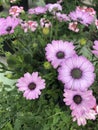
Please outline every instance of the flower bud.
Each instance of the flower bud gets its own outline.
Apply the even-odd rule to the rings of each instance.
[[[79,41],[79,42],[81,45],[85,45],[87,41],[85,38],[81,38]]]
[[[44,27],[42,31],[44,35],[48,35],[49,33],[49,28]]]
[[[38,44],[37,43],[33,43],[33,46],[32,44],[33,48],[37,48]]]
[[[45,69],[50,69],[51,68],[51,64],[47,61],[46,62],[45,61],[43,65]]]

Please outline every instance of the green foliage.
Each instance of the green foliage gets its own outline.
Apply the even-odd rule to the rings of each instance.
[[[87,27],[83,25],[79,24],[80,32],[76,33],[68,29],[68,22],[60,22],[56,19],[53,18],[52,14],[48,13],[44,15],[37,16],[33,15],[29,17],[26,11],[20,15],[21,19],[26,20],[24,21],[31,20],[35,20],[40,24],[40,18],[44,17],[50,20],[53,26],[48,30],[47,36],[43,31],[40,26],[35,32],[31,32],[30,30],[26,33],[22,30],[20,26],[16,27],[14,34],[2,36],[0,38],[0,55],[6,56],[7,62],[7,66],[0,62],[0,73],[2,73],[0,80],[0,130],[98,130],[98,118],[94,121],[88,121],[87,126],[78,126],[77,123],[72,121],[71,112],[69,108],[64,104],[63,99],[63,90],[64,86],[57,78],[59,73],[49,64],[44,65],[47,61],[45,57],[45,48],[48,42],[49,44],[53,39],[58,40],[60,39],[73,42],[76,47],[75,49],[78,55],[83,55],[89,59],[93,63],[95,67],[96,78],[94,84],[90,87],[94,91],[94,95],[98,102],[98,58],[94,56],[91,52],[92,45],[94,40],[98,38],[98,31],[94,25]],[[37,71],[38,71],[41,77],[45,79],[46,83],[46,88],[42,92],[39,99],[29,101],[23,97],[23,93],[18,91],[16,85],[17,79],[24,75],[27,72],[31,73]],[[68,13],[76,8],[75,7],[83,4],[78,0],[72,0],[70,3],[70,0],[64,0],[62,3],[63,9],[63,13]],[[37,5],[44,5],[43,1],[39,1]],[[46,2],[50,2],[55,3],[55,1],[44,0]],[[6,45],[9,50],[6,50]]]

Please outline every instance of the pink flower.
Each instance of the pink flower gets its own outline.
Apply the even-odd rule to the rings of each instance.
[[[82,115],[81,116],[77,116],[77,114],[74,114],[74,110],[72,113],[73,119],[73,121],[76,121],[76,119],[79,126],[82,125],[83,125],[83,126],[87,124],[87,119],[93,120],[97,119],[96,118],[97,113],[92,109],[90,109],[90,110],[86,112],[87,111],[82,112]]]
[[[87,26],[91,24],[94,22],[94,16],[90,15],[88,12],[84,12],[80,10],[74,10],[76,11],[70,12],[69,17],[74,21],[80,22],[82,24],[86,26]]]
[[[89,119],[91,120],[95,120],[96,118],[97,113],[93,109],[96,104],[96,100],[94,96],[92,94],[92,90],[84,91],[85,92],[81,91],[75,91],[64,89],[64,95],[63,93],[64,97],[64,101],[66,105],[70,106],[70,108],[72,111],[73,122],[74,121],[76,121],[76,119],[79,126],[81,125],[85,126],[83,125],[86,125],[87,121],[85,121]]]
[[[77,6],[76,10],[80,10],[84,12],[88,12],[89,14],[94,16],[95,14],[96,16],[96,12],[93,8],[84,6],[83,7]]]
[[[79,11],[87,12],[85,10],[88,8],[85,6],[78,6],[77,5],[76,10],[81,10]]]
[[[76,47],[74,47],[72,42],[65,41],[59,40],[53,40],[52,43],[47,44],[46,49],[45,47],[46,53],[46,57],[49,62],[51,62],[51,64],[52,64],[54,68],[56,68],[61,65],[62,62],[66,60],[64,59],[66,59],[73,56],[74,55],[76,55],[76,53],[74,49]]]
[[[45,88],[45,80],[43,79],[39,76],[38,77],[38,72],[34,72],[31,74],[27,72],[27,73],[24,74],[24,77],[22,77],[19,79],[18,80],[16,85],[18,88],[18,90],[24,92],[23,96],[27,99],[29,99],[30,100],[39,98],[39,95],[41,95],[41,90]]]
[[[59,11],[57,14],[56,12],[56,17],[60,22],[64,21],[65,22],[70,20],[68,16],[65,14],[61,14]]]
[[[98,56],[98,40],[95,40],[94,42],[93,49],[95,49],[91,52],[94,54],[97,56]]]
[[[26,23],[28,24],[28,28],[33,32],[37,29],[38,25],[38,24],[36,21],[32,21],[30,20]]]
[[[98,19],[96,19],[95,22],[96,27],[98,30]]]
[[[44,27],[48,28],[52,26],[51,22],[47,19],[43,18],[41,18],[40,21],[40,26],[43,28]]]
[[[63,84],[64,82],[64,86],[66,89],[77,90],[85,91],[86,90],[91,86],[94,81],[95,77],[94,68],[93,64],[86,58],[83,56],[76,56],[69,58],[64,62],[62,63],[60,68],[58,70],[59,74],[58,75],[58,79],[62,81]]]
[[[39,7],[32,8],[28,10],[29,15],[30,14],[34,14],[38,15],[41,14],[45,14],[47,10],[47,8],[46,7],[38,6]]]
[[[2,18],[1,18],[0,23],[1,27],[0,25],[0,35],[4,35],[14,33],[14,29],[19,25],[19,19],[8,16],[8,17],[4,19]]]
[[[25,33],[28,31],[28,25],[27,21],[20,20],[20,24],[22,29],[23,29]]]
[[[92,94],[92,90],[84,91],[79,91],[81,90],[76,91],[64,89],[64,95],[63,93],[64,99],[64,101],[66,105],[70,106],[70,109],[75,111],[73,112],[75,113],[79,116],[80,116],[82,115],[82,111],[87,111],[91,109],[92,107],[93,109],[96,104],[96,101],[94,96]]]
[[[71,22],[70,24],[69,22],[69,25],[68,29],[74,31],[75,32],[79,32],[78,23],[79,22]]]
[[[4,28],[5,22],[5,18],[0,18],[0,35],[4,35],[5,33]]]
[[[58,11],[62,11],[62,6],[60,4],[56,3],[54,4],[47,4],[46,7],[48,11],[54,14]]]
[[[95,111],[97,114],[98,116],[98,105],[95,106]]]
[[[15,16],[19,16],[20,13],[24,11],[23,8],[24,7],[12,6],[9,10],[9,15],[12,15],[14,17]]]

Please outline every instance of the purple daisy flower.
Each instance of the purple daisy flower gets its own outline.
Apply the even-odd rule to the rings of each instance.
[[[14,29],[18,26],[19,22],[19,19],[12,17],[8,16],[6,19],[2,20],[1,20],[0,33],[2,35],[4,35],[14,33]]]
[[[56,3],[52,4],[50,3],[46,5],[47,10],[52,13],[54,14],[59,11],[62,11],[62,6],[60,4]]]
[[[88,89],[88,87],[90,87],[94,81],[95,75],[94,71],[94,67],[92,63],[87,59],[83,56],[74,56],[76,57],[72,57],[68,59],[64,62],[63,62],[61,66],[58,70],[59,73],[58,78],[58,79],[62,81],[65,85],[64,87],[68,89],[76,90],[80,90],[83,91]]]
[[[83,126],[87,124],[87,119],[94,120],[96,119],[97,112],[96,114],[95,110],[91,109],[89,111],[85,112],[86,111],[82,112],[82,115],[80,116],[76,116],[76,113],[75,115],[73,110],[72,114],[73,118],[73,121],[77,121],[77,122],[79,126],[82,125],[83,125]]]
[[[38,77],[38,72],[34,72],[31,74],[27,72],[27,73],[24,74],[24,77],[21,77],[20,80],[19,78],[17,83],[16,86],[17,86],[19,91],[23,91],[24,92],[23,96],[27,99],[31,100],[32,99],[37,99],[41,93],[41,90],[45,88],[45,80],[43,79],[39,76]]]
[[[57,14],[56,12],[56,18],[59,19],[57,20],[61,22],[64,21],[65,22],[70,20],[68,16],[65,14],[61,14],[59,11]]]
[[[88,25],[93,23],[94,21],[94,16],[89,14],[88,12],[84,12],[80,10],[76,10],[72,12],[70,12],[69,16],[72,20],[77,21],[86,26],[88,26]]]
[[[39,7],[32,8],[28,10],[29,15],[30,14],[34,14],[38,15],[41,14],[45,14],[47,10],[47,8],[46,7],[38,6]]]
[[[4,35],[4,29],[3,31],[4,27],[3,25],[5,25],[5,18],[0,18],[0,35]]]
[[[62,62],[66,60],[64,59],[66,59],[74,55],[76,55],[76,53],[74,49],[76,47],[74,47],[72,42],[65,41],[59,40],[53,40],[52,43],[48,44],[47,45],[45,49],[46,51],[46,57],[49,62],[51,62],[51,64],[52,64],[54,68],[56,68],[61,65]]]
[[[94,54],[97,56],[98,56],[98,40],[95,40],[94,42],[93,49],[95,49],[91,52]]]
[[[63,93],[64,98],[63,102],[64,101],[66,105],[70,106],[70,109],[73,110],[73,115],[76,115],[78,117],[82,116],[83,112],[86,112],[93,108],[94,108],[94,107],[96,104],[96,100],[94,96],[92,94],[92,90],[84,91],[76,91],[64,89],[64,95]]]

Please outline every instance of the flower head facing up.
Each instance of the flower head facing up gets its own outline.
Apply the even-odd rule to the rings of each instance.
[[[77,5],[76,10],[84,11],[82,12],[87,12],[91,15],[93,16],[96,15],[96,12],[93,8],[85,6],[80,7],[82,6],[78,6]]]
[[[33,72],[32,74],[28,73],[25,73],[23,78],[22,76],[20,79],[18,79],[16,86],[17,86],[19,91],[23,91],[24,92],[23,96],[27,99],[29,99],[29,100],[38,98],[41,93],[41,90],[45,88],[45,80],[43,79],[39,76],[38,77],[38,72]]]
[[[64,89],[64,95],[63,93],[64,99],[64,101],[66,105],[70,106],[70,109],[73,110],[75,111],[73,112],[75,112],[77,116],[81,116],[83,113],[81,112],[85,111],[89,111],[92,107],[93,109],[96,104],[96,100],[94,96],[92,95],[92,91],[90,90],[82,92],[83,91],[76,91]]]
[[[62,62],[66,60],[64,59],[66,59],[76,54],[75,49],[74,51],[75,46],[74,48],[73,43],[65,41],[59,40],[53,40],[52,43],[48,44],[47,45],[45,49],[46,51],[46,57],[49,62],[51,62],[51,64],[52,64],[54,68],[56,68],[61,65]]]
[[[78,10],[76,10],[72,12],[70,12],[69,17],[73,20],[79,22],[84,25],[87,26],[93,23],[94,21],[94,16],[90,15],[88,12],[83,12],[83,11],[76,9]]]
[[[23,12],[23,10],[24,12],[23,7],[13,6],[9,9],[9,15],[10,15],[14,16],[12,17],[19,16],[19,14]]]
[[[91,52],[98,57],[98,40],[95,40],[94,42],[93,49],[95,49]]]
[[[82,91],[86,90],[91,86],[94,81],[95,77],[94,71],[94,67],[92,63],[83,56],[75,56],[73,57],[72,57],[68,59],[64,62],[62,63],[60,68],[58,69],[59,75],[58,74],[58,79],[62,81],[65,85],[64,87],[68,89],[76,90],[80,90]]]
[[[14,33],[14,29],[19,25],[19,19],[8,16],[7,18],[0,20],[3,22],[0,22],[1,24],[0,30],[1,32],[0,31],[1,35],[4,35]]]
[[[54,14],[56,14],[56,12],[61,11],[62,11],[62,6],[60,4],[56,3],[52,4],[47,4],[46,7],[48,11]]]

